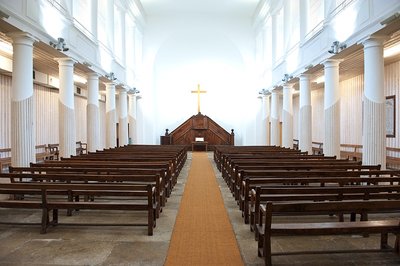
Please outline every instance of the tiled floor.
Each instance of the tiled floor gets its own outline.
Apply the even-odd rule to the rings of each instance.
[[[153,236],[147,236],[147,229],[143,227],[72,226],[62,225],[55,228],[51,228],[47,234],[39,234],[39,225],[0,225],[0,265],[163,265],[168,250],[168,246],[191,161],[189,152],[188,160],[170,197],[157,223]],[[323,254],[280,256],[273,256],[273,265],[400,265],[400,257],[390,252],[376,252],[373,253]],[[358,249],[377,248],[379,244],[379,237],[373,236],[366,238],[355,236],[341,236],[337,237],[328,236],[324,237],[303,237],[279,238],[273,239],[273,252],[306,250],[311,251],[327,249]],[[257,256],[257,244],[248,226],[244,224],[239,210],[221,176],[215,167],[216,173],[230,218],[236,235],[245,265],[264,265],[263,260]],[[100,217],[96,211],[82,211],[70,217],[62,216],[61,222],[78,222],[83,220],[129,222],[135,214],[130,213],[126,214],[119,211],[102,213]],[[8,210],[0,209],[0,221],[11,220],[29,222],[40,222],[40,212],[34,212],[30,210]],[[211,160],[212,153],[208,152]]]

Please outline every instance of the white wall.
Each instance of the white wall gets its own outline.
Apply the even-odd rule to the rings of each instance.
[[[196,90],[198,82],[207,93],[201,95],[201,113],[210,117],[228,131],[235,129],[235,145],[245,145],[255,144],[256,138],[255,122],[259,105],[252,77],[253,64],[254,38],[250,18],[211,20],[188,17],[185,21],[168,18],[148,18],[144,46],[144,63],[146,69],[148,81],[143,91],[143,107],[153,105],[152,109],[143,109],[143,132],[149,132],[153,128],[153,136],[144,136],[143,141],[159,140],[159,136],[164,134],[166,128],[173,130],[191,116],[197,114],[197,95],[191,94],[191,90]]]

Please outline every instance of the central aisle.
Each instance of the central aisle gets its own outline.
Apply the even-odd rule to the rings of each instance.
[[[192,162],[188,178],[173,231],[168,253],[166,260],[165,265],[177,266],[182,265],[244,265],[240,253],[236,239],[226,211],[213,169],[207,157],[207,153],[199,152],[194,152],[192,156]]]

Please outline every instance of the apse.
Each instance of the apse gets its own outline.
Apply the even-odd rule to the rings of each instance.
[[[200,85],[200,89],[207,92],[200,95],[200,112],[210,117],[227,130],[233,129],[237,132],[239,141],[240,136],[245,133],[246,124],[254,118],[257,110],[256,98],[251,92],[251,85],[248,71],[241,52],[229,38],[219,31],[195,29],[176,31],[167,38],[160,47],[154,60],[153,77],[153,82],[155,98],[156,122],[155,131],[163,133],[166,128],[172,130],[193,115],[197,114],[198,110],[197,94],[191,92],[197,90],[197,86]]]

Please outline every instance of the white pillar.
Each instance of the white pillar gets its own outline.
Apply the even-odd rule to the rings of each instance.
[[[100,149],[100,135],[99,100],[99,78],[98,74],[94,73],[88,73],[88,86],[87,109],[87,151],[93,152]]]
[[[306,151],[310,154],[312,154],[312,115],[311,96],[310,75],[306,74],[301,74],[300,79],[299,86],[300,84],[299,107],[299,149],[302,151]]]
[[[282,146],[288,148],[293,148],[293,86],[290,84],[284,84],[283,87],[283,101],[282,122]]]
[[[386,169],[386,120],[385,105],[384,78],[383,37],[372,37],[363,42],[364,48],[364,89],[363,136],[362,140],[363,144],[363,153],[362,160],[363,164],[370,165],[381,164],[382,168]]]
[[[263,144],[268,145],[270,145],[271,141],[270,140],[270,112],[271,114],[270,107],[270,94],[265,94],[263,95],[262,96],[262,119],[263,133],[264,131],[263,138]]]
[[[279,100],[279,93],[275,88],[272,92],[271,97],[271,145],[280,146],[280,134],[279,115],[279,111],[280,107]]]
[[[73,67],[75,62],[70,58],[59,58],[57,59],[59,66],[59,133],[59,137],[60,157],[68,158],[72,155],[76,155],[76,136],[75,123],[74,100],[74,94]]]
[[[128,137],[128,112],[127,97],[127,93],[126,89],[122,88],[123,89],[119,89],[119,137],[118,135],[119,141],[119,146],[124,146],[129,144]]]
[[[11,160],[12,166],[29,166],[30,162],[36,162],[35,153],[35,126],[34,107],[33,84],[33,79],[32,75],[33,71],[33,44],[36,40],[33,36],[27,33],[20,32],[16,33],[10,34],[13,44],[13,57],[11,103],[11,144],[12,156]]]
[[[324,136],[325,136],[323,149],[324,155],[329,156],[337,156],[337,158],[340,158],[340,99],[339,76],[339,60],[332,60],[330,59],[324,62],[325,78],[324,104],[325,124],[325,129]]]
[[[132,94],[128,94],[129,103],[128,106],[129,129],[129,136],[130,144],[137,143],[136,128],[137,127],[136,122],[136,98],[136,94]]]
[[[106,148],[112,148],[116,147],[116,114],[115,93],[115,84],[111,82],[105,84],[106,86]]]

